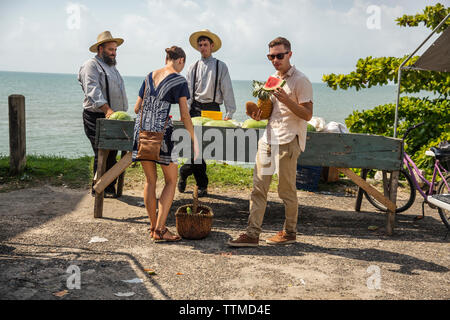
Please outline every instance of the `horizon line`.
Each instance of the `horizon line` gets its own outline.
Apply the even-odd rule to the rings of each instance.
[[[55,72],[48,72],[28,71],[16,71],[4,70],[0,70],[0,72],[20,73],[30,73],[39,74],[58,75],[78,75],[75,73]],[[145,77],[145,75],[121,75],[124,77]],[[252,81],[256,79],[254,79],[232,79],[232,81]],[[322,84],[327,85],[323,82],[315,82],[311,81],[311,83],[316,84]]]

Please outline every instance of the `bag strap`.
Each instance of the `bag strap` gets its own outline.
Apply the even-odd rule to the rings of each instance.
[[[105,75],[106,90],[107,100],[109,107],[112,108],[110,101],[109,84],[107,74],[105,70],[102,66],[101,63],[96,60],[96,62],[100,67],[103,71]]]
[[[140,129],[143,129],[142,124],[143,110],[143,106],[145,99],[147,89],[148,79],[149,75],[145,78],[144,93],[142,101],[140,108],[140,114],[141,112],[140,119]]]
[[[150,76],[150,73],[145,79],[145,84],[144,91],[143,100],[141,104],[140,111],[141,112],[140,119],[140,129],[143,130],[143,125],[142,121],[143,115],[143,105],[145,100],[146,92],[147,92],[148,80]],[[167,115],[167,116],[163,130],[163,136],[164,134],[168,123],[169,117],[169,115]]]

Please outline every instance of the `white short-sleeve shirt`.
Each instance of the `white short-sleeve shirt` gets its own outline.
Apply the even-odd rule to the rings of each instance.
[[[298,134],[301,151],[304,151],[306,143],[307,127],[307,121],[294,114],[285,104],[280,102],[277,98],[272,95],[271,100],[273,104],[273,110],[265,132],[262,138],[265,143],[272,144],[276,144],[280,145],[290,143]],[[313,102],[313,92],[311,83],[307,77],[293,66],[292,66],[286,74],[282,77],[277,73],[272,76],[281,78],[287,82],[283,87],[284,91],[288,94],[291,99],[299,104],[307,102]]]

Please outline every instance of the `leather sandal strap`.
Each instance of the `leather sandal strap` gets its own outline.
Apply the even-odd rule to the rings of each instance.
[[[164,234],[167,233],[168,229],[167,227],[162,230],[158,229],[155,229],[155,232],[161,240],[164,239]]]

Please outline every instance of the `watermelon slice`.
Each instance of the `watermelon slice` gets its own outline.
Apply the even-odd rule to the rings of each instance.
[[[285,85],[286,81],[272,76],[270,76],[262,89],[265,91],[273,91],[278,88],[282,87]]]

